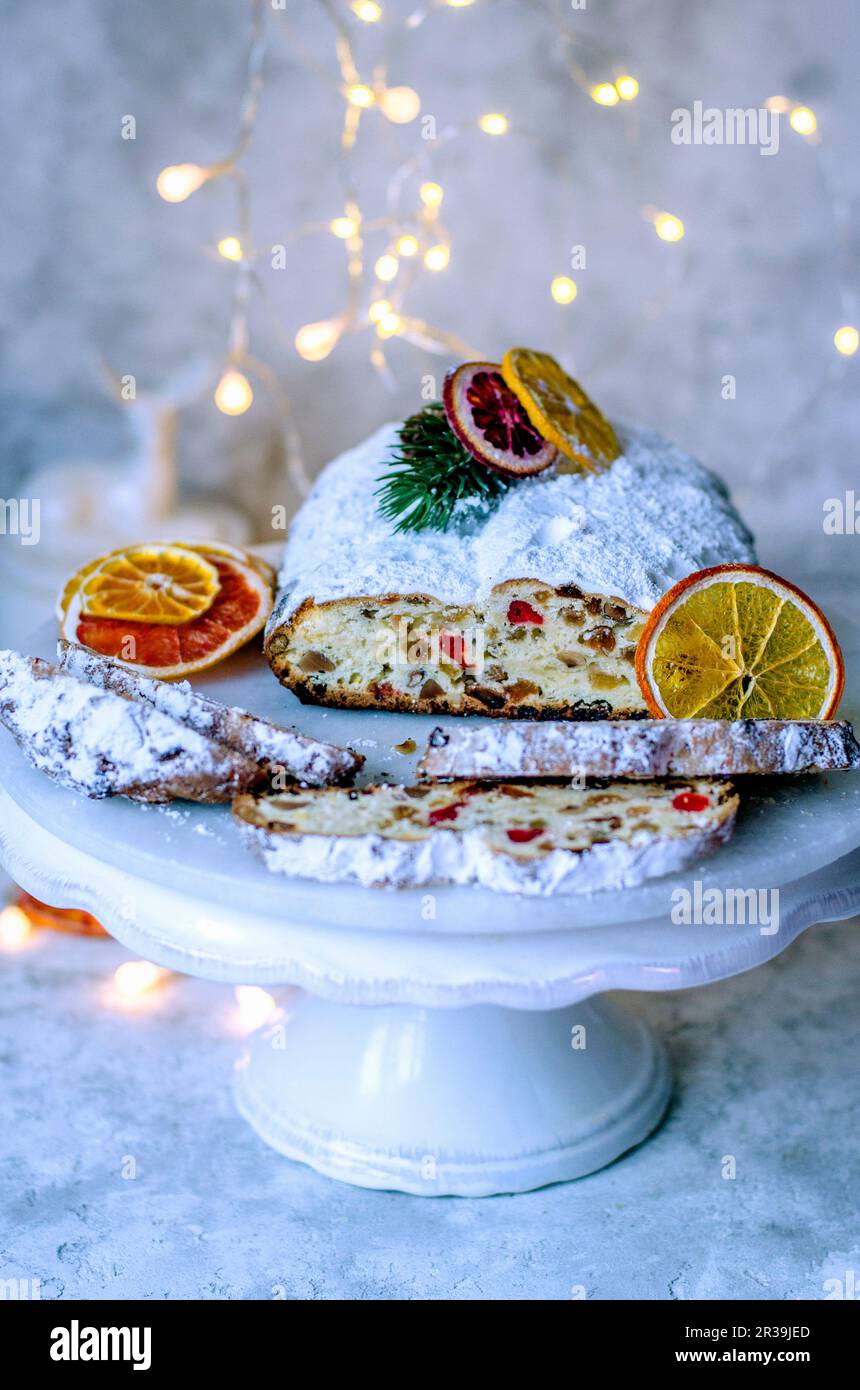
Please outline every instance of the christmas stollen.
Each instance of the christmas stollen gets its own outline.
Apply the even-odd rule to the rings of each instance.
[[[351,750],[320,742],[293,729],[274,725],[237,708],[227,706],[193,691],[188,682],[169,683],[137,674],[124,665],[61,639],[57,645],[60,668],[100,689],[112,691],[128,699],[148,704],[183,725],[250,759],[262,769],[279,769],[299,781],[316,786],[350,781],[363,764],[364,757]]]
[[[478,885],[497,891],[543,896],[636,886],[648,878],[674,872],[712,852],[730,838],[739,801],[728,784],[699,779],[673,784],[619,783],[597,788],[573,789],[569,786],[486,785],[469,781],[408,787],[384,785],[355,790],[288,791],[270,796],[241,795],[233,805],[243,839],[271,871],[295,877],[376,887],[403,888],[445,884]]]
[[[32,765],[65,787],[94,799],[120,795],[144,802],[161,802],[181,798],[207,803],[228,801],[239,792],[260,782],[259,767],[253,758],[188,728],[148,704],[136,702],[90,684],[39,659],[0,650],[0,717]]]
[[[698,776],[716,777],[860,769],[860,748],[848,721],[666,719],[622,724],[603,721],[590,723],[550,722],[535,724],[524,721],[502,725],[433,730],[418,771],[430,779],[473,777],[494,780],[514,778],[652,778]]]
[[[490,713],[501,717],[598,719],[646,716],[634,669],[635,647],[648,611],[676,580],[709,564],[754,560],[752,541],[717,477],[653,432],[615,427],[622,453],[601,472],[567,472],[555,464],[512,485],[493,508],[463,503],[447,529],[397,532],[378,507],[379,481],[398,439],[398,425],[388,425],[326,467],[292,525],[279,579],[279,595],[266,629],[266,653],[277,678],[304,702],[441,714]]]

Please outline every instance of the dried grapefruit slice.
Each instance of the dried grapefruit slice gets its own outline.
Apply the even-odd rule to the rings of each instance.
[[[172,625],[201,616],[211,605],[218,593],[219,579],[215,566],[202,555],[178,545],[139,545],[122,550],[108,557],[80,581],[79,589],[83,610],[93,616]]]
[[[173,625],[93,616],[83,611],[81,589],[72,595],[63,616],[61,630],[66,640],[78,643],[121,662],[140,674],[167,680],[181,679],[215,664],[234,652],[260,632],[271,610],[273,595],[271,581],[253,565],[236,560],[230,555],[213,550],[204,556],[216,569],[220,588],[210,607],[201,615],[186,622]]]
[[[505,354],[501,368],[503,378],[524,407],[533,426],[565,455],[571,464],[559,463],[559,472],[602,471],[623,452],[612,426],[573,378],[548,354],[522,347],[514,347]]]
[[[443,401],[447,421],[460,441],[477,461],[507,477],[515,478],[540,473],[557,459],[557,450],[535,428],[520,401],[504,380],[499,365],[487,362],[468,362],[450,371],[444,380]]]
[[[793,584],[758,566],[735,564],[702,569],[679,582],[659,601],[646,623],[637,647],[636,672],[645,701],[654,717],[736,719],[740,718],[827,719],[834,715],[844,686],[844,663],[836,637],[818,606]]]

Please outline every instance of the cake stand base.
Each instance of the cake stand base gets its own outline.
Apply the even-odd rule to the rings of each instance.
[[[237,1104],[244,1117],[267,1144],[333,1178],[363,1186],[431,1196],[476,1196],[519,1192],[583,1176],[604,1166],[647,1136],[660,1121],[670,1094],[669,1070],[662,1047],[642,1023],[605,999],[589,999],[569,1008],[545,1012],[482,1006],[448,1010],[414,1006],[360,1007],[301,995],[253,1038],[237,1069]]]

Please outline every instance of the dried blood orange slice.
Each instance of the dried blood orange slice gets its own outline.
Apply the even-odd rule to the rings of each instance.
[[[476,460],[507,477],[515,478],[540,473],[557,459],[557,450],[535,428],[517,397],[506,384],[498,364],[483,362],[468,362],[450,371],[446,377],[443,389],[443,403],[448,422],[460,441]]]
[[[159,546],[178,544],[185,550],[190,550],[211,560],[215,557],[227,557],[255,568],[270,585],[275,586],[276,572],[268,562],[251,551],[223,542],[208,541],[204,542],[170,542],[156,541],[148,544]],[[125,553],[125,546],[97,557],[81,568],[68,580],[58,597],[55,611],[58,620],[61,624],[67,608],[82,582],[108,561]]]
[[[213,550],[206,557],[218,572],[219,590],[208,611],[186,622],[172,625],[93,616],[84,611],[80,587],[70,598],[63,616],[61,627],[63,637],[121,662],[140,674],[167,680],[181,679],[221,661],[260,632],[272,607],[273,595],[270,580],[254,566]]]
[[[836,711],[844,684],[844,664],[836,637],[818,606],[792,583],[754,565],[729,564],[701,570],[682,580],[661,599],[647,621],[636,650],[636,673],[644,697],[654,717],[734,719],[830,719]]]
[[[521,403],[534,427],[570,460],[570,464],[560,463],[560,471],[599,471],[608,467],[623,451],[612,426],[573,378],[548,354],[517,346],[505,354],[501,368],[504,380]]]

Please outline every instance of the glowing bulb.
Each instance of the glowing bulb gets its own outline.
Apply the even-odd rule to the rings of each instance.
[[[347,216],[333,218],[329,224],[330,231],[337,237],[341,239],[346,239],[355,235],[358,230],[358,224],[355,218]]]
[[[764,103],[764,107],[769,110],[780,114],[784,114],[791,108],[791,102],[785,95],[775,95],[766,99]]]
[[[238,1027],[240,1032],[253,1032],[264,1024],[271,1016],[277,1006],[273,996],[259,986],[236,986],[234,993],[237,1005]]]
[[[325,320],[304,325],[297,331],[294,341],[296,349],[301,357],[308,361],[321,361],[329,355],[338,342],[341,332],[341,326],[337,320]]]
[[[232,261],[240,261],[243,256],[243,249],[240,240],[234,236],[229,236],[221,239],[218,243],[218,250],[222,257]]]
[[[395,312],[390,311],[381,315],[377,322],[377,332],[380,338],[388,338],[398,333],[402,327],[402,318]]]
[[[417,117],[421,109],[421,100],[419,94],[409,86],[398,86],[385,89],[380,98],[380,105],[384,115],[393,123],[404,124],[411,122]]]
[[[253,400],[253,392],[249,381],[242,373],[235,370],[227,370],[220,379],[214,393],[214,400],[217,407],[221,412],[229,416],[237,416],[248,410]]]
[[[802,135],[812,134],[817,129],[817,119],[814,113],[809,107],[797,106],[792,109],[789,119],[790,125],[795,132]]]
[[[372,302],[369,307],[368,315],[371,322],[379,322],[384,317],[392,312],[392,307],[390,303],[387,299],[380,298]]]
[[[684,236],[685,230],[683,222],[678,218],[667,213],[660,213],[656,218],[654,223],[657,234],[662,240],[669,242],[677,242]]]
[[[494,136],[499,136],[505,134],[509,128],[509,123],[508,119],[503,113],[488,113],[480,117],[479,122],[480,129],[485,133]]]
[[[411,234],[404,234],[398,240],[396,244],[396,248],[399,255],[406,258],[410,258],[416,254],[419,248],[419,243],[416,237]]]
[[[16,950],[25,944],[31,934],[31,924],[29,919],[20,907],[9,905],[0,912],[0,947],[9,950]]]
[[[860,334],[855,326],[846,325],[839,328],[834,335],[834,343],[838,352],[845,356],[850,356],[856,353],[860,344]]]
[[[578,291],[576,283],[569,276],[556,276],[551,283],[550,290],[552,297],[557,303],[566,305],[570,303],[576,298]]]
[[[351,7],[352,10],[359,19],[366,23],[373,23],[378,21],[382,16],[382,9],[380,5],[373,0],[353,0]]]
[[[439,184],[431,181],[422,184],[419,190],[419,195],[424,204],[429,208],[436,208],[442,203],[443,197],[443,190]]]
[[[176,203],[183,201],[196,191],[207,179],[207,171],[197,164],[187,163],[164,168],[158,176],[156,183],[157,191],[165,201]]]
[[[456,8],[465,8],[472,4],[475,0],[445,0],[449,7]]]
[[[606,106],[612,106],[618,103],[620,94],[613,83],[606,82],[597,85],[592,90],[591,95],[593,100],[598,104]]]
[[[622,100],[629,101],[635,99],[639,92],[639,83],[632,75],[622,75],[616,79],[615,86],[619,96]]]
[[[169,971],[146,960],[127,961],[115,971],[113,979],[114,987],[119,998],[125,1002],[136,1002],[169,975]]]
[[[375,263],[374,270],[377,279],[383,282],[390,282],[396,277],[399,267],[399,263],[397,257],[389,253],[386,253],[379,257]]]
[[[347,89],[346,94],[347,98],[352,105],[361,108],[368,108],[372,106],[376,100],[375,95],[372,89],[366,85],[358,83],[351,86]]]
[[[450,253],[448,247],[442,244],[438,244],[429,248],[423,257],[425,266],[432,271],[439,271],[443,270],[448,266],[450,259]]]

